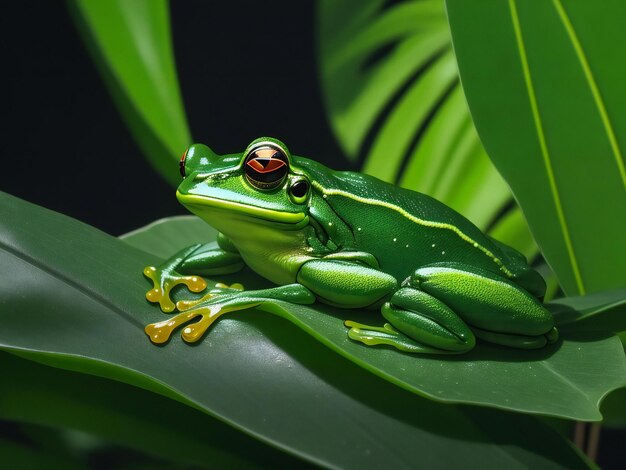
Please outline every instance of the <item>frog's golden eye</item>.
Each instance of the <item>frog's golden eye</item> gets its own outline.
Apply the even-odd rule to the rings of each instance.
[[[246,177],[249,183],[256,188],[264,190],[274,189],[281,185],[288,173],[289,169],[289,162],[287,157],[283,150],[278,147],[270,144],[265,144],[251,149],[245,159],[244,164],[244,169]]]

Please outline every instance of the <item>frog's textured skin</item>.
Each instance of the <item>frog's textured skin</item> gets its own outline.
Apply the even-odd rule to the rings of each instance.
[[[305,304],[316,300],[343,308],[379,308],[388,323],[378,328],[347,321],[349,337],[368,345],[386,344],[408,352],[435,353],[461,353],[473,349],[477,337],[490,342],[520,348],[538,348],[559,338],[551,314],[540,304],[546,284],[517,251],[486,236],[467,219],[431,197],[394,186],[367,175],[332,170],[312,160],[291,155],[283,143],[273,138],[256,139],[242,154],[219,156],[199,143],[189,148],[180,163],[184,179],[177,192],[178,201],[221,232],[216,244],[190,246],[159,267],[148,267],[144,272],[155,284],[147,294],[148,301],[159,302],[163,311],[183,310],[174,318],[146,327],[146,331],[154,342],[166,342],[174,328],[200,315],[201,319],[183,330],[183,339],[196,342],[216,318],[227,312],[252,307],[273,299]],[[216,275],[236,272],[245,264],[280,287],[259,291],[242,291],[240,286],[220,286],[197,301],[180,302],[175,306],[169,296],[172,286],[183,283],[196,293],[207,287],[200,275]]]

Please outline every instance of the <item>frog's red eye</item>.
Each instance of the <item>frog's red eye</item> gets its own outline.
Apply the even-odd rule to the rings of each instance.
[[[249,183],[257,188],[266,190],[278,187],[284,180],[289,170],[289,164],[287,156],[282,149],[277,146],[270,144],[265,144],[258,147],[251,149],[247,155],[244,162],[244,169],[246,177]]]
[[[182,155],[179,162],[179,170],[182,177],[184,178],[186,177],[185,168],[185,162],[189,149],[186,149],[184,153]]]

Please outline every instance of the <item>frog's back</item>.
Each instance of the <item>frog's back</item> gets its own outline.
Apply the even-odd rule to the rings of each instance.
[[[518,282],[529,290],[541,295],[541,277],[529,267],[523,255],[511,248],[497,242],[484,234],[466,218],[444,204],[427,195],[395,186],[368,175],[358,173],[332,171],[310,160],[298,159],[310,174],[315,190],[319,191],[332,209],[349,227],[354,236],[354,247],[345,247],[372,253],[379,261],[382,269],[399,278],[405,277],[418,267],[439,262],[461,263],[487,270]]]

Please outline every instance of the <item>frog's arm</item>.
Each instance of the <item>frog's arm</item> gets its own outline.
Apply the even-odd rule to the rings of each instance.
[[[346,261],[357,252],[342,259],[316,259],[305,262],[301,267],[297,276],[298,283],[258,291],[241,291],[227,288],[215,289],[197,301],[180,301],[175,305],[182,312],[167,320],[146,326],[145,331],[153,342],[162,343],[167,341],[174,329],[192,320],[201,319],[183,329],[182,336],[185,341],[194,342],[200,339],[215,320],[225,313],[256,307],[260,309],[276,312],[275,299],[298,304],[309,304],[314,302],[316,297],[327,303],[349,308],[363,307],[379,303],[397,288],[397,281],[391,276],[363,264],[371,260],[366,256],[354,256],[360,261]]]
[[[199,340],[213,323],[222,315],[230,312],[252,308],[256,308],[280,314],[281,308],[275,301],[283,301],[298,304],[312,304],[315,300],[315,295],[307,288],[299,284],[292,284],[268,289],[252,291],[243,291],[231,288],[222,288],[213,290],[197,301],[180,301],[176,304],[182,312],[166,320],[146,326],[145,331],[153,343],[160,344],[168,341],[173,331],[182,325],[192,320],[197,320],[182,330],[182,338],[187,342],[195,342]]]
[[[202,292],[206,287],[206,282],[198,275],[229,274],[240,270],[244,265],[241,257],[229,240],[220,234],[216,242],[205,244],[198,244],[190,246],[180,251],[157,267],[149,266],[144,269],[144,275],[153,281],[153,288],[146,293],[146,298],[150,301],[159,303],[163,312],[170,312],[174,310],[175,306],[170,297],[171,290],[176,286],[182,284],[186,285],[191,292]]]

